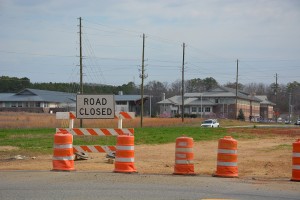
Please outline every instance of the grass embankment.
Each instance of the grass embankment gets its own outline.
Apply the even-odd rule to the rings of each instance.
[[[135,128],[135,145],[144,144],[157,144],[170,143],[175,142],[176,138],[184,135],[190,137],[194,138],[195,141],[206,140],[216,140],[228,134],[226,129],[221,128],[213,129],[194,127],[147,127],[143,128]],[[53,137],[56,129],[50,128],[40,128],[38,129],[4,129],[0,130],[0,146],[8,146],[17,147],[19,151],[23,151],[39,153],[51,153],[53,148]],[[74,145],[91,145],[95,144],[108,145],[116,145],[116,137],[108,137],[86,136],[83,137],[79,136],[74,136]],[[236,138],[244,137],[248,137],[247,134],[239,135],[241,134],[234,133],[232,136]]]

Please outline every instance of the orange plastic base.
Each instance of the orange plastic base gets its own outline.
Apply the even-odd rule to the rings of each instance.
[[[176,164],[174,167],[174,173],[172,174],[177,175],[195,175],[194,170],[194,165],[192,164]]]
[[[236,167],[223,167],[217,166],[217,170],[215,174],[213,174],[213,176],[220,177],[224,177],[233,178],[238,177],[238,168]]]
[[[132,173],[137,172],[136,168],[134,167],[134,163],[126,162],[115,162],[115,168],[113,172],[124,173]]]
[[[74,165],[74,160],[52,160],[53,167],[53,171],[73,171],[75,170]]]
[[[292,170],[292,176],[291,181],[295,181],[300,182],[300,170],[294,170],[296,169]]]

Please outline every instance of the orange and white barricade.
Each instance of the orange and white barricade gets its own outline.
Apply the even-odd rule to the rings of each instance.
[[[53,170],[56,171],[70,171],[74,170],[74,162],[73,145],[72,147],[73,141],[73,137],[71,134],[58,132],[54,135],[54,146],[52,164],[53,162]]]
[[[300,181],[300,139],[298,139],[293,143],[293,147],[292,164],[292,176],[291,181]]]
[[[175,159],[174,172],[173,174],[178,175],[194,175],[194,167],[193,158],[194,160],[193,145],[194,145],[193,138],[187,137],[180,137],[176,139]]]
[[[220,139],[219,140],[218,146],[217,163],[217,169],[214,175],[212,176],[223,177],[238,177],[237,157],[237,141],[230,136],[226,136],[224,138]]]
[[[130,173],[137,172],[137,171],[134,165],[134,136],[126,135],[121,135],[117,137],[116,153],[115,162],[115,167],[114,172],[126,173]]]
[[[124,129],[116,128],[57,128],[56,131],[59,132],[67,132],[75,136],[110,136],[127,135],[134,135],[134,128],[122,128]]]
[[[120,112],[116,112],[115,115],[115,119],[118,119],[118,128],[122,129],[123,125],[123,119],[134,119],[135,117],[135,112],[126,112],[122,111]]]

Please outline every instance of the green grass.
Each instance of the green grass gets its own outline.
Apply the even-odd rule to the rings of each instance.
[[[143,128],[135,128],[135,145],[144,144],[159,144],[170,143],[175,142],[177,137],[183,136],[192,137],[195,141],[210,140],[216,140],[226,135],[230,135],[237,139],[240,138],[248,138],[250,134],[240,134],[236,133],[228,134],[226,129],[222,128],[213,129],[209,128],[189,127],[147,127]],[[47,153],[51,153],[53,149],[53,140],[55,132],[55,129],[51,128],[46,128],[42,129],[0,129],[0,146],[11,146],[18,147],[22,150],[33,152]],[[116,137],[111,136],[111,137],[83,136],[74,136],[73,145],[91,145],[95,144],[102,145],[116,145]]]

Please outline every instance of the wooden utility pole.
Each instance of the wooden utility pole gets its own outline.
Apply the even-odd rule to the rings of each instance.
[[[291,104],[292,94],[290,91],[289,96],[289,115],[288,120],[289,118],[289,124],[291,121],[291,117],[292,119],[291,115],[292,117],[291,112]]]
[[[80,53],[80,57],[79,55],[80,61],[80,94],[83,94],[83,71],[82,56],[82,32],[81,27],[82,29],[81,21],[81,17],[79,17],[79,31],[80,49],[79,47]],[[80,119],[80,128],[84,127],[83,126],[83,121],[84,120]]]
[[[184,122],[184,72],[185,56],[185,43],[183,43],[183,53],[182,68],[182,103],[181,112],[182,122]]]
[[[144,58],[145,42],[145,34],[143,34],[143,41],[142,56],[142,68],[140,78],[142,79],[141,88],[140,87],[141,93],[141,113],[140,126],[143,127],[143,122],[144,106],[144,100],[143,102],[144,96],[144,81],[145,77],[144,70],[145,72],[144,67]]]
[[[276,72],[275,79],[275,95],[276,101],[275,99],[276,103],[275,116],[275,121],[277,124],[278,118],[278,116],[277,116],[279,112],[278,105],[278,75]]]
[[[238,64],[239,62],[237,58],[237,62],[236,77],[236,95],[235,99],[236,97],[235,101],[236,99],[235,106],[235,117],[237,120],[238,116]]]

